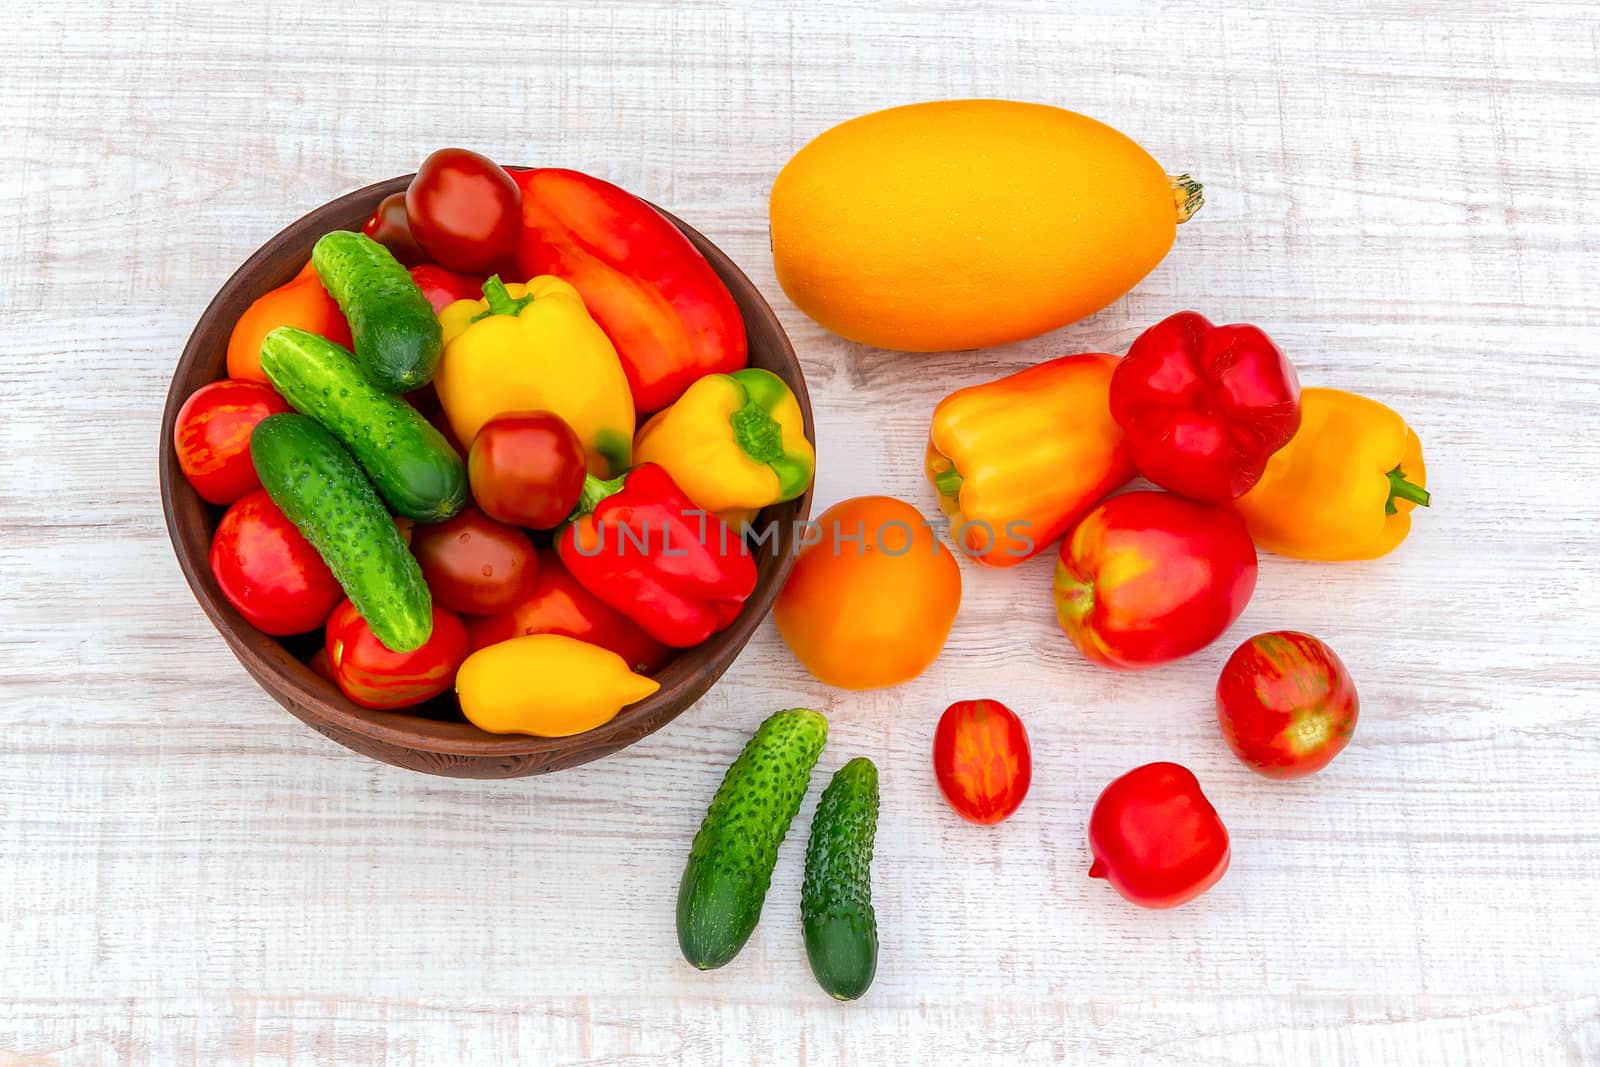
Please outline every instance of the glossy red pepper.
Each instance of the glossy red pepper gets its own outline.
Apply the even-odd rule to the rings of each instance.
[[[1299,382],[1294,368],[1262,330],[1245,324],[1215,326],[1193,310],[1176,313],[1140,334],[1112,376],[1109,399],[1112,417],[1125,429],[1137,470],[1156,485],[1196,500],[1219,503],[1240,497],[1259,481],[1269,457],[1293,437],[1300,424]]]
[[[560,557],[574,578],[594,596],[637,623],[649,635],[669,647],[693,647],[731,624],[756,586],[756,567],[739,534],[716,517],[695,506],[659,464],[645,463],[608,482],[588,476],[578,509],[581,515],[562,532],[557,545]]]
[[[627,376],[639,416],[665,408],[702,375],[735,371],[746,366],[747,344],[742,316],[726,286],[688,238],[643,200],[603,180],[570,170],[547,168],[512,173],[522,192],[522,232],[517,262],[523,276],[556,275],[577,288],[590,314],[610,338]]]
[[[451,303],[461,299],[477,300],[482,299],[483,278],[468,276],[432,263],[424,263],[410,268],[409,272],[436,314]]]

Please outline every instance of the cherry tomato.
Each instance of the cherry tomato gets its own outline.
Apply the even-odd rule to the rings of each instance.
[[[959,608],[961,589],[960,567],[917,508],[888,496],[850,498],[828,509],[813,523],[818,539],[800,552],[773,609],[776,626],[790,649],[820,682],[857,691],[895,685],[919,676],[940,654]]]
[[[413,235],[431,260],[455,271],[488,272],[512,261],[521,229],[520,189],[508,173],[488,158],[465,149],[448,148],[435,151],[425,160],[405,193],[406,214]]]
[[[575,432],[560,416],[548,411],[505,413],[484,424],[472,443],[467,460],[473,498],[488,515],[502,522],[539,529],[550,529],[562,523],[574,509],[582,490],[586,471],[585,451]]]
[[[494,521],[470,505],[448,521],[431,525],[418,524],[413,528],[411,547],[435,600],[453,611],[475,614],[492,614],[508,610],[524,598],[538,572],[538,561],[533,544],[522,530]]]
[[[469,277],[432,263],[423,263],[410,268],[409,272],[436,314],[450,304],[463,299],[477,300],[482,298],[482,279]]]
[[[1054,579],[1057,614],[1060,625],[1088,660],[1117,669],[1143,669],[1186,656],[1213,642],[1241,614],[1255,589],[1258,566],[1255,548],[1242,521],[1229,511],[1162,492],[1138,491],[1112,497],[1087,514],[1062,542]]]
[[[423,263],[427,257],[413,233],[408,220],[406,194],[400,191],[382,199],[374,213],[362,227],[362,232],[385,247],[401,263],[409,267]]]
[[[471,651],[519,636],[548,633],[572,637],[616,653],[637,673],[651,674],[671,659],[674,651],[651,638],[636,624],[588,592],[571,576],[555,551],[540,548],[537,576],[525,597],[506,613],[466,618]]]
[[[346,348],[351,347],[352,341],[348,323],[338,306],[309,265],[294,279],[262,296],[249,306],[236,322],[228,342],[226,361],[228,377],[268,383],[260,362],[260,352],[263,340],[271,330],[281,326],[294,326],[322,336]]]
[[[218,524],[209,553],[209,565],[225,598],[256,628],[272,636],[286,636],[314,630],[324,622],[343,595],[340,586],[314,548],[273,503],[266,491],[258,488],[232,505]]]
[[[435,603],[432,607],[433,625],[429,640],[417,649],[403,653],[393,652],[382,644],[348,598],[336,607],[327,622],[325,649],[335,685],[354,703],[372,709],[391,710],[420,704],[448,690],[467,655],[466,629],[459,617]]]
[[[251,491],[262,487],[249,453],[250,436],[256,424],[269,415],[293,410],[272,387],[254,381],[225,379],[201,386],[185,402],[175,420],[174,445],[180,467],[199,495],[210,503],[224,505],[233,503]]]
[[[934,738],[933,760],[938,785],[953,809],[966,820],[985,825],[996,824],[1012,815],[1024,800],[1031,782],[1031,752],[1026,731],[1019,717],[1003,703],[991,700],[966,700],[954,703],[942,714]]]
[[[1223,824],[1190,770],[1174,763],[1156,762],[1133,769],[1108,785],[1096,802],[1089,821],[1089,843],[1094,859],[1089,876],[1106,879],[1125,899],[1147,908],[1172,908],[1193,899],[1214,885],[1226,871],[1230,860],[1229,837]]]
[[[1217,714],[1225,740],[1243,762],[1266,777],[1295,778],[1319,771],[1346,747],[1359,715],[1359,699],[1349,672],[1334,650],[1314,636],[1293,631],[1276,631],[1255,635],[1238,647],[1224,666],[1216,688]]]

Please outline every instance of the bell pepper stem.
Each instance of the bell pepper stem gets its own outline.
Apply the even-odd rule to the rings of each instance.
[[[735,441],[748,457],[756,463],[768,464],[782,457],[784,453],[781,426],[764,407],[751,398],[729,417]]]
[[[493,316],[502,315],[515,317],[524,308],[534,300],[534,296],[530,293],[518,298],[512,298],[500,277],[496,274],[487,279],[483,286],[483,295],[487,305],[486,309],[473,317],[470,321],[474,323]]]
[[[963,477],[958,469],[954,465],[934,475],[933,480],[936,489],[942,497],[954,499],[959,495],[964,481]]]
[[[569,516],[567,521],[573,521],[594,511],[600,502],[623,489],[627,474],[620,475],[608,480],[602,480],[592,474],[586,474],[578,502]]]
[[[1203,186],[1186,173],[1174,176],[1168,175],[1173,192],[1177,223],[1181,224],[1189,220],[1204,204]]]
[[[1431,494],[1423,487],[1407,480],[1400,468],[1396,467],[1388,473],[1391,489],[1386,505],[1386,514],[1397,514],[1396,499],[1407,500],[1418,506],[1430,506]]]

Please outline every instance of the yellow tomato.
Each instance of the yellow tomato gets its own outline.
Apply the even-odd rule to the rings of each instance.
[[[944,645],[960,604],[961,580],[957,562],[916,507],[888,496],[867,496],[844,501],[826,510],[813,526],[813,542],[801,552],[776,603],[773,615],[780,633],[801,663],[823,683],[854,690],[888,687],[915,678],[936,659]]]
[[[456,690],[464,714],[473,724],[490,733],[521,733],[547,737],[567,736],[590,730],[612,719],[621,708],[657,692],[660,683],[631,671],[627,663],[613,652],[570,637],[552,634],[538,634],[518,637],[479,649],[468,657],[456,675]]]

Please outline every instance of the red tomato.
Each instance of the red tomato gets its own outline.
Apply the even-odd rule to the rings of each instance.
[[[585,451],[575,432],[558,414],[542,411],[501,414],[482,426],[469,449],[468,468],[473,498],[486,513],[499,521],[539,529],[550,529],[562,523],[576,506],[583,487],[586,471]]]
[[[588,592],[571,576],[555,551],[540,549],[536,580],[524,598],[508,612],[482,617],[469,617],[466,621],[472,651],[519,636],[548,633],[572,637],[609,650],[622,657],[636,672],[650,674],[669,660],[674,652],[647,635],[639,626]]]
[[[523,531],[493,520],[469,505],[449,521],[431,525],[419,524],[413,527],[411,547],[435,600],[454,611],[475,614],[491,614],[508,610],[525,596],[538,572],[538,561],[533,544]]]
[[[464,149],[448,148],[435,151],[423,162],[405,195],[406,214],[412,233],[429,258],[450,269],[467,272],[487,272],[511,262],[521,231],[521,190],[505,170],[486,157]]]
[[[1229,837],[1223,824],[1190,770],[1174,763],[1156,762],[1133,769],[1108,785],[1096,802],[1089,821],[1089,843],[1094,859],[1089,876],[1106,879],[1125,899],[1147,908],[1172,908],[1195,898],[1215,884],[1227,870],[1230,858]]]
[[[463,299],[477,300],[482,298],[482,279],[472,278],[431,263],[424,263],[410,268],[410,274],[436,314],[450,304]]]
[[[265,490],[257,489],[233,504],[218,523],[209,554],[210,567],[225,598],[256,628],[272,636],[286,636],[311,631],[323,623],[343,595],[340,586],[314,548],[273,503]]]
[[[1189,655],[1214,641],[1240,615],[1255,589],[1258,568],[1255,548],[1242,521],[1228,511],[1161,492],[1141,491],[1110,498],[1085,516],[1063,542],[1055,573],[1055,593],[1058,621],[1076,646],[1091,661],[1123,670],[1150,667]]]
[[[396,654],[382,644],[348,598],[336,607],[327,623],[325,650],[335,683],[348,699],[365,708],[391,710],[420,704],[448,690],[467,655],[466,631],[459,617],[435,603],[432,608],[434,625],[429,640],[418,649]]]
[[[310,670],[330,683],[337,685],[337,681],[334,675],[328,656],[325,643],[315,650],[307,663]]]
[[[1224,666],[1216,689],[1217,713],[1225,740],[1243,762],[1266,777],[1297,778],[1320,770],[1346,747],[1358,719],[1359,702],[1355,686],[1343,662],[1327,644],[1308,634],[1291,631],[1276,631],[1255,635],[1237,648]]]
[[[427,258],[412,231],[407,217],[406,194],[401,192],[388,195],[381,201],[374,213],[362,227],[362,232],[384,246],[401,263],[409,267],[421,263]]]
[[[958,814],[973,822],[986,825],[998,823],[1013,814],[1024,800],[1031,782],[1031,752],[1025,728],[1017,715],[1003,703],[991,700],[969,700],[953,703],[941,717],[934,737],[933,762],[939,788]]]
[[[250,435],[257,424],[269,415],[293,410],[271,386],[248,380],[220,380],[202,386],[187,399],[177,415],[174,431],[174,445],[180,467],[199,495],[210,503],[224,505],[233,503],[251,491],[262,488],[249,452]]]

